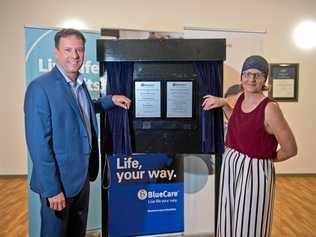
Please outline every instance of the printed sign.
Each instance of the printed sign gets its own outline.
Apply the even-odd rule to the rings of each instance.
[[[136,118],[155,117],[161,117],[161,82],[159,81],[136,81],[135,84],[135,116]]]
[[[123,236],[129,236],[155,234],[184,232],[184,211],[183,202],[184,198],[183,189],[183,159],[175,158],[162,154],[147,154],[145,155],[133,155],[129,157],[117,156],[112,156],[108,157],[110,165],[111,175],[111,185],[109,191],[109,234],[116,237]]]
[[[167,117],[170,118],[174,117],[175,118],[192,118],[193,96],[193,82],[191,81],[168,81],[167,84]]]

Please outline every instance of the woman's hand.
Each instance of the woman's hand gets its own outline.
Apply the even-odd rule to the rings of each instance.
[[[213,109],[222,107],[223,109],[223,111],[228,121],[232,113],[232,109],[226,100],[226,99],[223,98],[210,95],[207,95],[203,97],[204,100],[202,106],[205,111]]]
[[[227,103],[226,100],[223,98],[210,95],[207,95],[203,97],[204,100],[202,105],[203,109],[207,111],[208,110],[216,108],[223,107],[228,104]]]

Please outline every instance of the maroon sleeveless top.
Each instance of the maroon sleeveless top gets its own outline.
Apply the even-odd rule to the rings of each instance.
[[[274,135],[267,133],[265,129],[264,122],[265,108],[268,103],[273,101],[267,97],[260,102],[255,109],[248,113],[243,112],[241,108],[242,101],[244,100],[244,94],[241,94],[238,99],[235,106],[228,123],[228,129],[226,137],[225,145],[247,155],[252,158],[275,158],[277,149],[278,143]]]

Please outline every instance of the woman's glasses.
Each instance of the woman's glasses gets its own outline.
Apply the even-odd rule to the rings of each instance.
[[[253,73],[249,71],[244,71],[242,74],[242,76],[246,77],[247,79],[252,78],[261,80],[265,80],[265,74],[258,72],[260,73]]]

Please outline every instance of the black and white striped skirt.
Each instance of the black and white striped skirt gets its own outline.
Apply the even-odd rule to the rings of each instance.
[[[273,210],[275,187],[275,173],[273,161],[270,159],[260,159],[252,158],[233,149],[226,147],[222,162],[220,182],[217,227],[217,237],[266,237],[271,236],[271,231]]]

